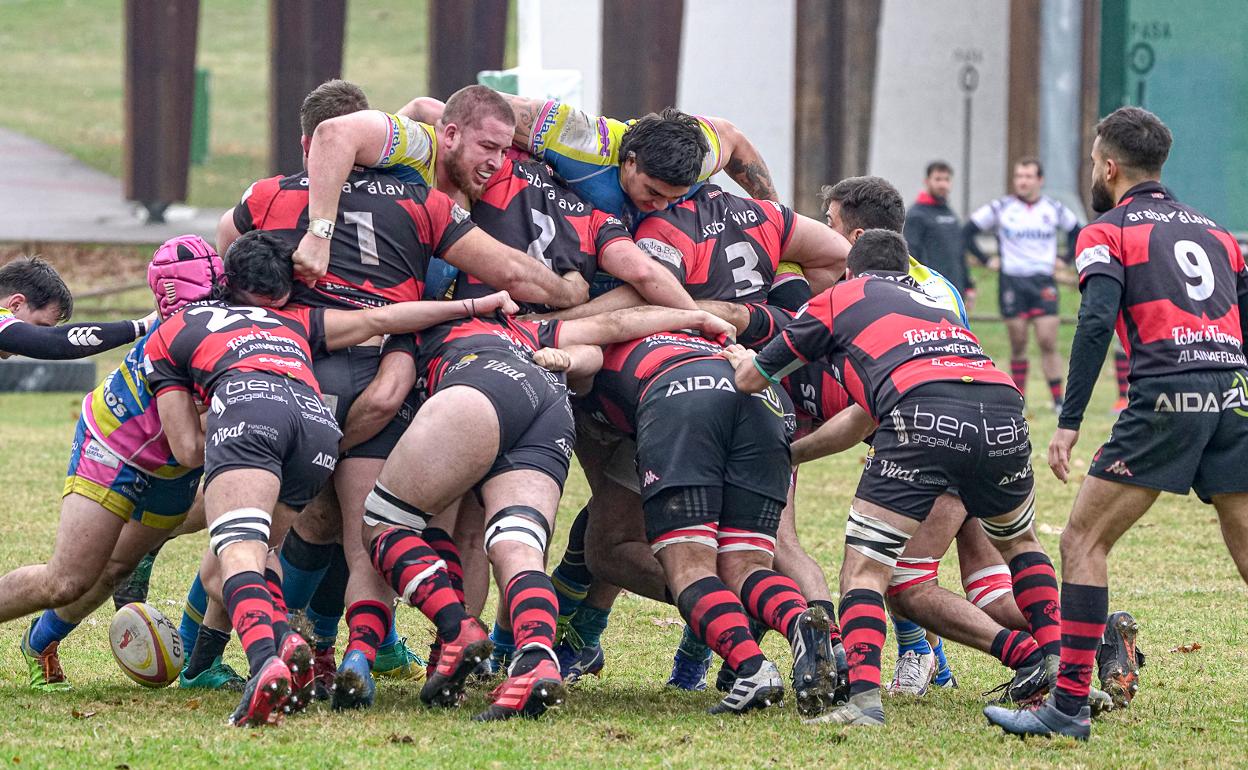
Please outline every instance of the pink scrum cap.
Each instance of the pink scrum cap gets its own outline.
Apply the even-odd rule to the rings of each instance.
[[[156,250],[149,265],[147,276],[149,285],[157,299],[161,318],[168,318],[185,305],[209,297],[214,287],[221,279],[224,272],[223,263],[213,247],[197,235],[182,235],[167,241]]]

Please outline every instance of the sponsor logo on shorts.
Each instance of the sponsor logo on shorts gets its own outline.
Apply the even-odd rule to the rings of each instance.
[[[877,474],[882,477],[912,482],[917,482],[919,474],[918,469],[907,469],[894,462],[884,458],[880,458],[877,467]]]
[[[651,470],[647,469],[642,478],[642,486],[647,487],[661,480],[660,477]]]
[[[727,377],[715,377],[711,375],[699,375],[670,382],[664,395],[669,397],[695,391],[712,390],[720,390],[730,392],[736,392],[736,388]]]
[[[1121,476],[1132,477],[1133,473],[1129,469],[1125,463],[1120,458],[1107,466],[1104,470],[1105,473],[1110,473]]]
[[[87,459],[110,468],[117,469],[120,465],[120,458],[95,441],[88,438],[83,447],[83,456]]]
[[[313,464],[327,469],[331,471],[335,469],[337,458],[335,455],[328,454],[324,452],[318,452],[316,456],[312,461]]]
[[[1076,258],[1075,263],[1078,272],[1081,273],[1089,266],[1096,263],[1110,264],[1113,260],[1108,246],[1103,244],[1099,244],[1083,249]]]
[[[1248,415],[1248,395],[1239,386],[1225,390],[1220,394],[1212,392],[1180,392],[1159,394],[1154,405],[1154,412],[1209,413],[1216,413],[1227,410],[1233,410],[1242,415]]]
[[[213,434],[211,438],[211,445],[218,446],[227,440],[241,437],[248,424],[244,421],[240,421],[238,424],[231,427],[218,428]]]
[[[998,483],[998,486],[1007,486],[1015,482],[1031,477],[1034,472],[1029,459],[1024,468],[1013,474],[1004,475]]]
[[[526,374],[515,367],[505,362],[495,359],[489,359],[483,366],[485,370],[497,372],[513,380],[519,381],[525,379]]]

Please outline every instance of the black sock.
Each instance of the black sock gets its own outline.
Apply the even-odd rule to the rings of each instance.
[[[192,679],[211,667],[217,659],[222,656],[231,635],[229,630],[217,630],[201,624],[196,640],[195,646],[184,670],[185,678]]]

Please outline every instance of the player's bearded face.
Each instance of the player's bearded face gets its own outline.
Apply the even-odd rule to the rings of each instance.
[[[1104,158],[1099,152],[1099,137],[1095,142],[1092,157],[1093,164],[1091,190],[1091,208],[1097,213],[1103,213],[1115,208],[1116,202],[1106,179],[1107,166]]]
[[[505,149],[510,145],[514,127],[493,118],[487,118],[478,126],[462,127],[440,161],[446,163],[450,181],[472,201],[479,199],[489,178],[501,168]]]

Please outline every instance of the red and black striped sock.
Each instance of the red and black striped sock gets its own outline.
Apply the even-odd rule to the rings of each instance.
[[[1051,379],[1047,381],[1052,400],[1056,404],[1060,404],[1063,399],[1063,385],[1062,381],[1059,377],[1058,379]]]
[[[1044,655],[1059,655],[1061,648],[1061,612],[1056,575],[1051,561],[1043,552],[1032,551],[1023,553],[1013,558],[1009,564],[1016,604],[1028,620],[1032,636]]]
[[[1125,351],[1119,350],[1115,350],[1115,368],[1119,397],[1124,398],[1127,396],[1129,385],[1128,378],[1130,370],[1130,364],[1129,359]]]
[[[389,528],[374,540],[371,549],[372,562],[378,571],[398,594],[428,617],[436,626],[440,637],[446,641],[452,641],[457,637],[462,621],[469,617],[455,593],[440,557],[421,537],[408,530]]]
[[[276,640],[280,643],[290,631],[288,612],[281,585],[282,579],[272,567],[266,567],[264,576],[267,588],[271,597],[273,606],[272,623]]]
[[[362,652],[371,666],[375,661],[377,650],[388,631],[393,620],[390,607],[381,602],[370,600],[362,600],[354,603],[347,609],[346,618],[349,629],[349,641],[343,656],[357,650]]]
[[[1061,659],[1054,696],[1056,708],[1069,715],[1076,715],[1087,701],[1097,654],[1108,616],[1108,591],[1107,587],[1062,583]]]
[[[1044,658],[1038,646],[1033,638],[1025,632],[1015,630],[1003,629],[997,633],[991,647],[991,654],[1009,668],[1016,669],[1041,662]]]
[[[883,596],[878,592],[867,589],[854,589],[845,593],[840,606],[840,614],[849,669],[850,696],[880,688],[882,650],[886,633],[886,616]]]
[[[698,639],[709,646],[741,677],[755,674],[766,659],[750,632],[748,618],[740,601],[717,576],[709,576],[697,580],[682,591],[677,599],[678,610]]]
[[[542,659],[549,659],[547,654],[538,650],[522,652],[525,645],[538,644],[553,650],[557,616],[557,600],[552,582],[547,574],[539,570],[530,570],[518,573],[507,585],[505,595],[514,636],[515,648],[520,653],[510,673],[519,676],[533,669]]]
[[[246,571],[235,575],[225,581],[222,592],[233,626],[239,637],[248,659],[251,676],[255,675],[269,658],[276,655],[276,643],[272,621],[273,605],[271,596],[260,573],[253,571]]]
[[[842,636],[842,631],[837,621],[837,614],[835,604],[827,600],[809,600],[808,605],[813,607],[817,606],[824,609],[831,622],[830,633],[830,639],[833,646],[839,643],[843,643]]]
[[[1021,392],[1026,393],[1026,383],[1028,378],[1029,366],[1029,359],[1010,359],[1010,366],[1011,376],[1015,385]]]
[[[424,530],[422,536],[425,541],[446,563],[446,571],[452,587],[461,603],[465,602],[464,585],[464,573],[460,553],[451,535],[442,529],[429,527]]]
[[[751,616],[764,623],[769,627],[791,638],[793,628],[798,618],[807,608],[807,603],[794,581],[772,570],[766,569],[759,569],[750,574],[742,584],[741,601]]]

